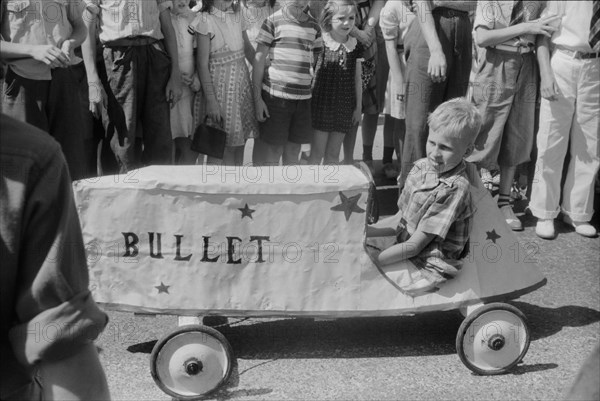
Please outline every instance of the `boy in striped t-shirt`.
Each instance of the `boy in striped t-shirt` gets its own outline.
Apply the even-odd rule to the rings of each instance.
[[[310,105],[312,77],[311,69],[316,58],[312,55],[322,51],[321,35],[319,26],[315,19],[306,12],[308,0],[291,0],[284,3],[283,8],[265,20],[256,39],[257,49],[253,67],[253,82],[254,86],[257,118],[260,124],[260,136],[255,140],[253,158],[254,164],[279,164],[279,159],[283,157],[283,164],[297,164],[301,145],[310,143],[312,139],[311,110]]]

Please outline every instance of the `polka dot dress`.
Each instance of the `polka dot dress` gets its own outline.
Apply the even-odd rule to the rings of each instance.
[[[314,129],[326,132],[333,132],[348,133],[352,126],[352,117],[356,104],[355,77],[357,59],[361,58],[362,52],[359,43],[352,37],[344,44],[337,43],[325,32],[323,38],[325,44],[323,53],[319,55],[315,71],[315,76],[312,97],[312,123]]]

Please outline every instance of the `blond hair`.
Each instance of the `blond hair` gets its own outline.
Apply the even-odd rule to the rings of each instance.
[[[324,32],[329,32],[332,30],[332,26],[331,22],[335,14],[341,7],[348,6],[353,7],[355,15],[358,17],[358,6],[356,0],[329,0],[324,7],[321,13],[319,20],[319,24]]]
[[[428,117],[428,122],[430,129],[448,136],[465,139],[469,144],[474,142],[481,128],[482,123],[482,119],[481,115],[475,106],[465,98],[455,98],[445,102],[438,106]]]

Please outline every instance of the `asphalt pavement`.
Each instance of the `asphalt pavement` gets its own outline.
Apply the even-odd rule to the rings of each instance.
[[[409,400],[557,400],[562,398],[580,366],[600,339],[600,240],[581,237],[566,225],[557,222],[558,236],[554,241],[542,240],[534,234],[534,218],[523,213],[525,230],[517,234],[519,241],[532,249],[531,262],[536,263],[548,280],[546,286],[509,303],[526,314],[532,343],[523,361],[507,374],[496,376],[477,376],[463,365],[456,353],[455,337],[463,318],[457,311],[437,312],[397,317],[344,319],[321,321],[310,319],[231,319],[230,325],[220,329],[231,344],[236,361],[231,379],[223,388],[207,399],[228,400],[348,400],[404,399]],[[150,374],[149,355],[156,341],[177,327],[177,318],[173,316],[145,316],[109,311],[110,322],[97,343],[108,378],[113,400],[167,400],[172,399],[157,388]],[[394,213],[397,190],[392,180],[378,179],[382,214]],[[382,157],[380,126],[374,150],[375,159]],[[356,158],[360,159],[360,139],[356,149]],[[522,211],[527,202],[520,202],[518,211]],[[598,218],[593,221],[598,229]]]

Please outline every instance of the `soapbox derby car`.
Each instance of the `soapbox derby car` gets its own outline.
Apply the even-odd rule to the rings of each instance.
[[[514,306],[497,301],[513,299],[543,286],[546,280],[531,259],[532,250],[524,248],[507,225],[473,167],[468,168],[476,211],[469,242],[469,250],[459,274],[432,293],[414,297],[404,294],[399,287],[412,279],[401,264],[381,268],[373,260],[368,247],[392,245],[394,238],[366,238],[366,226],[375,220],[374,181],[364,165],[348,166],[234,167],[198,166],[151,166],[124,174],[74,182],[75,195],[88,257],[91,289],[95,300],[106,309],[149,314],[171,314],[181,316],[268,317],[295,317],[336,318],[410,315],[422,312],[458,309],[466,316],[456,336],[456,348],[462,362],[475,373],[488,375],[505,373],[522,360],[529,347],[529,332],[524,315]],[[150,356],[151,373],[160,389],[178,399],[193,399],[210,393],[227,381],[234,361],[231,347],[221,332],[199,324],[179,327],[157,342]],[[375,223],[380,227],[397,227],[394,215]]]

